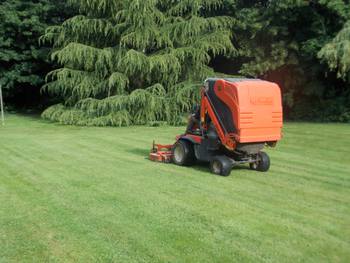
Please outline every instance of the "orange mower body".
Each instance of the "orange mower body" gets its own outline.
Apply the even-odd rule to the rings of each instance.
[[[270,157],[262,151],[265,146],[275,146],[282,137],[283,115],[280,86],[271,82],[254,79],[225,79],[211,78],[206,80],[202,89],[200,106],[191,116],[185,133],[176,137],[176,143],[167,149],[171,161],[178,165],[191,165],[197,160],[210,163],[211,171],[216,174],[223,175],[229,175],[233,166],[240,164],[249,163],[252,170],[267,171],[270,167]],[[155,151],[154,154],[165,154],[161,151]]]

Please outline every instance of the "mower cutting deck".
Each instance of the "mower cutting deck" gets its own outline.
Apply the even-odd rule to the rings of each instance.
[[[175,144],[171,145],[164,145],[154,144],[150,156],[151,161],[172,162],[178,165],[187,166],[194,164],[198,160],[210,163],[211,171],[215,174],[226,176],[230,174],[232,167],[242,164],[249,164],[251,169],[264,172],[270,169],[270,157],[262,151],[264,147],[269,146],[274,147],[281,138],[281,132],[283,124],[281,93],[277,84],[265,81],[253,79],[219,79],[214,78],[206,80],[201,92],[201,100],[200,109],[192,115],[185,134],[177,136]]]
[[[153,142],[153,146],[152,148],[149,156],[150,160],[158,162],[170,163],[172,161],[172,157],[173,155],[171,150],[173,146],[174,145],[169,145],[155,144],[155,142]]]

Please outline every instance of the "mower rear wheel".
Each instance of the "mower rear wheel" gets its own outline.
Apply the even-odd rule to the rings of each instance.
[[[195,158],[194,148],[192,143],[185,140],[178,140],[174,145],[172,149],[172,161],[177,165],[184,166],[188,166],[193,165],[196,159]]]
[[[269,170],[270,166],[270,159],[267,153],[263,152],[259,152],[257,155],[257,161],[253,163],[250,163],[250,167],[253,171],[254,170],[262,172],[266,172]]]
[[[232,169],[232,162],[228,157],[224,156],[216,156],[211,160],[210,165],[211,172],[217,175],[226,176],[230,175],[230,173]]]

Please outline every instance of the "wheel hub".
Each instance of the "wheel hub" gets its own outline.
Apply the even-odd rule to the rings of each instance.
[[[215,161],[212,166],[213,172],[217,174],[220,174],[221,172],[221,166],[219,162],[217,161]]]
[[[183,149],[179,146],[177,146],[174,151],[174,160],[175,158],[176,162],[180,162],[182,161],[184,157],[184,153]]]

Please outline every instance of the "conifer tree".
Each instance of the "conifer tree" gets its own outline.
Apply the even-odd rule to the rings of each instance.
[[[156,121],[165,121],[172,124],[179,123],[184,112],[196,101],[199,91],[196,83],[215,73],[208,65],[212,56],[231,54],[234,50],[231,40],[231,27],[233,19],[223,15],[215,16],[223,6],[224,0],[70,0],[71,4],[78,7],[80,14],[67,20],[61,25],[48,28],[41,41],[52,43],[54,50],[51,58],[63,67],[49,73],[43,91],[62,99],[62,103],[48,108],[43,114],[44,118],[67,124],[108,126],[109,125],[118,126],[134,124],[144,124]]]
[[[335,38],[324,46],[318,54],[319,58],[326,61],[331,69],[337,71],[338,77],[347,80],[350,84],[350,19],[344,26],[342,30],[337,34]]]

